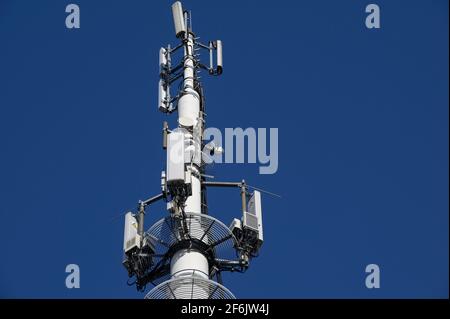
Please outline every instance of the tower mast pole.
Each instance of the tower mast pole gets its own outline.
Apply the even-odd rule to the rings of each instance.
[[[186,213],[192,213],[201,214],[202,197],[201,176],[201,148],[203,120],[203,115],[200,109],[200,105],[202,97],[200,92],[196,89],[196,67],[198,63],[195,57],[194,40],[194,35],[188,23],[185,27],[186,31],[183,35],[184,48],[183,67],[183,88],[180,93],[178,101],[178,127],[184,129],[184,143],[190,146],[190,151],[188,155],[192,159],[190,165],[185,165],[186,174],[190,174],[191,191],[191,195],[186,198],[184,203],[184,207],[179,208]],[[187,248],[182,248],[174,253],[171,262],[171,274],[173,278],[193,275],[208,278],[209,270],[208,260],[203,253],[195,249]],[[184,13],[185,21],[191,23],[186,12]],[[168,161],[171,154],[168,153]]]

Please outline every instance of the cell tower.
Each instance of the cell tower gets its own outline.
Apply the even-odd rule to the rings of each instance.
[[[151,299],[231,299],[235,296],[222,285],[221,272],[226,271],[244,272],[248,269],[251,258],[257,255],[263,241],[261,202],[261,194],[257,191],[249,192],[249,187],[244,180],[240,182],[221,182],[211,181],[206,173],[210,157],[223,151],[218,145],[203,140],[205,125],[205,101],[199,74],[202,69],[214,76],[222,75],[222,42],[218,40],[203,45],[193,32],[191,13],[183,10],[181,3],[177,1],[172,6],[172,11],[176,35],[180,42],[177,46],[161,48],[159,55],[160,74],[158,108],[164,113],[171,114],[178,111],[178,126],[170,131],[167,121],[163,123],[163,148],[167,153],[166,170],[161,173],[161,193],[151,198],[139,202],[136,213],[128,212],[125,216],[124,245],[124,264],[131,279],[139,291],[144,291],[147,284],[151,283],[155,286],[145,297]],[[207,191],[208,187],[234,187],[239,190],[242,204],[242,218],[233,220],[229,228],[217,219],[208,214]],[[144,217],[149,205],[163,199],[167,204],[168,215],[157,222],[144,233]],[[206,50],[209,54],[209,66],[202,64],[199,59],[198,50]],[[183,50],[183,56],[178,64],[173,64],[171,56],[178,50]],[[169,90],[175,82],[179,83],[176,95],[172,97]]]

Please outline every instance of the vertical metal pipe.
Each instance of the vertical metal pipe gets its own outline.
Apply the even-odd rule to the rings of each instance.
[[[245,180],[242,180],[241,189],[242,208],[243,215],[247,210],[247,206],[246,191],[246,187]]]
[[[163,124],[163,149],[167,149],[167,137],[168,129],[168,125],[167,121],[164,121]]]
[[[214,69],[213,60],[213,52],[212,54],[213,49],[213,45],[211,41],[209,41],[209,53],[210,65],[209,72],[212,73]]]
[[[194,55],[194,38],[192,33],[188,31],[186,37],[186,41],[184,47],[184,70],[183,89],[184,95],[181,96],[178,102],[178,110],[179,124],[182,126],[191,127],[191,133],[186,134],[192,134],[191,140],[196,141],[202,133],[202,128],[197,129],[198,123],[203,115],[200,111],[200,98],[198,92],[195,91],[195,67],[196,63]],[[209,267],[207,258],[201,253],[197,251],[189,249],[181,249],[174,253],[171,262],[171,273],[173,277],[183,276],[200,275],[208,279],[208,271]],[[191,187],[192,189],[191,196],[187,197],[185,202],[184,211],[188,213],[202,213],[201,203],[202,201],[201,196],[202,190],[200,176],[200,169],[195,163],[189,168],[191,171]],[[189,223],[194,228],[198,228],[202,225],[193,225],[200,222],[194,220]],[[193,289],[202,289],[194,284]],[[196,153],[194,158],[198,158],[201,154]],[[177,290],[173,291],[177,296]],[[202,150],[197,150],[194,152],[199,152]]]
[[[144,232],[144,224],[145,210],[143,202],[140,202],[139,204],[139,208],[138,225],[138,233],[141,238],[142,239]]]

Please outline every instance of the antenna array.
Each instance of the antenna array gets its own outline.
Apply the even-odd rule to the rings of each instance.
[[[193,32],[191,13],[182,9],[182,4],[178,1],[172,5],[172,11],[176,36],[181,42],[174,47],[168,46],[160,49],[159,56],[160,77],[158,95],[158,109],[166,114],[178,113],[178,126],[171,131],[167,122],[163,122],[163,148],[167,153],[166,169],[161,176],[161,193],[144,201],[139,201],[136,212],[130,212],[125,215],[124,250],[124,264],[130,278],[134,278],[134,283],[139,291],[143,291],[149,282],[155,286],[145,298],[158,299],[162,298],[175,299],[224,299],[234,298],[233,294],[222,285],[221,272],[226,271],[244,272],[248,269],[250,260],[257,255],[263,241],[261,198],[260,191],[249,192],[249,188],[245,181],[237,182],[218,182],[206,180],[207,165],[202,159],[202,150],[207,149],[210,156],[223,151],[221,147],[215,146],[213,142],[205,143],[203,136],[205,125],[205,100],[199,74],[203,70],[214,77],[223,73],[222,42],[218,40],[202,44]],[[233,187],[239,189],[242,206],[242,218],[233,220],[229,227],[208,214],[206,192],[209,187]],[[148,231],[144,232],[144,218],[150,204],[163,199],[167,205],[168,215],[155,223]],[[209,65],[201,64],[199,57],[198,50],[207,50],[209,55]],[[183,57],[178,64],[173,64],[172,55],[179,50],[183,50]],[[170,89],[178,81],[177,92],[172,98]]]

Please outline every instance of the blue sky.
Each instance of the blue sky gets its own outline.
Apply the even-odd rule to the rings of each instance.
[[[211,171],[217,180],[242,180],[282,195],[282,199],[263,195],[264,233],[265,241],[260,255],[245,274],[225,274],[223,283],[239,298],[413,298],[448,297],[449,277],[448,236],[448,127],[449,83],[448,70],[448,1],[372,1],[381,7],[381,29],[369,30],[364,25],[366,1],[190,1],[183,1],[184,7],[193,10],[194,29],[204,42],[220,38],[224,45],[224,76],[204,79],[208,109],[208,125],[223,129],[227,127],[279,128],[279,169],[275,175],[258,175],[258,164],[216,164]],[[81,10],[81,29],[65,29],[65,1],[0,1],[0,246],[0,297],[23,298],[143,298],[143,294],[126,285],[126,272],[122,265],[123,220],[120,214],[135,207],[136,202],[159,192],[160,174],[166,160],[161,145],[162,120],[168,120],[173,128],[176,119],[157,112],[158,51],[161,46],[176,43],[170,9],[171,1],[95,1],[77,0]],[[238,190],[210,190],[210,214],[228,223],[241,214]],[[369,290],[364,286],[366,264],[377,263],[381,269],[381,288]],[[81,267],[81,289],[65,288],[65,265],[76,262]],[[166,214],[163,203],[150,207],[146,227]]]

